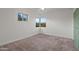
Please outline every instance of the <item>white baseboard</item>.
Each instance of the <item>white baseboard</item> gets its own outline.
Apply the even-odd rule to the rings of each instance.
[[[44,33],[44,34],[51,35],[52,37],[52,35],[60,37],[68,38],[74,40],[72,39],[74,38],[65,36],[61,35],[53,34],[48,33]]]
[[[37,34],[39,33],[34,33],[36,34],[32,34],[26,37],[24,37],[16,39],[6,42],[5,42],[1,44],[0,45],[0,46],[8,44],[16,41],[20,40],[31,37],[32,36]]]

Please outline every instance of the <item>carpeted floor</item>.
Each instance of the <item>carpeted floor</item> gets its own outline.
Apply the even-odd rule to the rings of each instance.
[[[20,40],[15,42],[4,45],[0,47],[0,51],[74,51],[75,50],[73,40],[71,39],[65,38],[54,36],[52,36],[44,34],[39,34],[35,35],[31,37]]]

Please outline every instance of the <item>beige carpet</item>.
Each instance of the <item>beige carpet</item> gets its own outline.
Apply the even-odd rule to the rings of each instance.
[[[55,36],[52,36],[44,34],[38,34],[36,35],[35,35],[31,37],[20,40],[15,42],[4,45],[0,47],[0,51],[74,51],[75,50],[73,40],[72,39]]]

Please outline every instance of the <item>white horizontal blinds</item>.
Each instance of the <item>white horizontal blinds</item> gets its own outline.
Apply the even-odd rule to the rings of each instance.
[[[46,18],[44,17],[41,18],[41,23],[46,23]]]
[[[21,21],[27,21],[28,19],[28,14],[18,13],[17,14],[18,20]]]
[[[38,17],[40,18],[36,18],[36,23],[46,23],[46,18],[44,17]]]
[[[39,23],[39,18],[36,18],[36,23]]]
[[[41,27],[41,17],[39,17],[39,27]]]
[[[21,20],[25,20],[23,21],[28,20],[28,15],[26,14],[22,14],[22,18],[24,19]]]

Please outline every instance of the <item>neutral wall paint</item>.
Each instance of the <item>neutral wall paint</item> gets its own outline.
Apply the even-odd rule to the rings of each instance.
[[[49,8],[47,13],[45,9],[45,11],[44,15],[47,16],[47,27],[45,28],[43,28],[43,32],[50,35],[54,35],[68,38],[72,38],[73,40],[73,9],[67,8],[61,8],[57,9],[52,9],[51,11]]]
[[[28,9],[30,8],[26,9],[16,8],[17,9],[13,8],[14,9],[6,8],[8,9],[4,8],[6,9],[2,8],[4,9],[1,8],[0,11],[0,45],[15,41],[21,39],[26,38],[28,37],[36,34],[40,32],[39,31],[38,29],[40,28],[36,28],[35,25],[35,18],[39,16],[47,16],[47,27],[45,28],[43,28],[43,33],[45,33],[51,35],[61,36],[69,38],[73,38],[73,27],[72,23],[73,25],[73,21],[72,17],[73,19],[72,14],[73,13],[72,10],[74,9],[60,9],[62,8],[58,9],[54,8],[56,9],[51,8],[53,9],[45,9],[43,12],[42,10],[38,8],[34,9],[35,8],[31,9]],[[17,12],[21,12],[24,13],[29,14],[29,18],[28,22],[23,22],[25,21],[21,22],[17,21],[17,17],[16,14]]]
[[[14,9],[6,8],[1,8],[0,11],[0,45],[5,44],[10,42],[15,41],[19,39],[22,39],[33,35],[37,34],[37,29],[35,29],[35,16],[34,18],[35,14],[31,13],[33,11],[26,9],[19,9],[21,8],[17,9],[13,8]],[[29,19],[27,22],[25,21],[26,22],[22,21],[23,22],[17,21],[17,15],[16,17],[17,12],[21,12],[24,13],[29,14]]]

